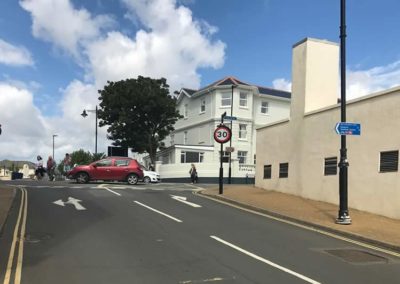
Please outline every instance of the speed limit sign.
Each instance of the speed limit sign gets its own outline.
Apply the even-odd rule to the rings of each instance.
[[[228,142],[231,138],[231,129],[224,125],[219,125],[214,132],[214,140],[217,142],[222,144]]]

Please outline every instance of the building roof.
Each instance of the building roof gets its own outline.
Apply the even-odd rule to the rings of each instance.
[[[290,99],[291,97],[291,93],[286,91],[280,90],[275,89],[267,87],[263,87],[250,84],[242,81],[234,77],[230,76],[214,82],[198,90],[195,90],[186,88],[182,88],[182,92],[183,90],[187,95],[192,96],[201,91],[220,86],[242,85],[243,86],[253,86],[257,88],[260,94],[273,96]]]

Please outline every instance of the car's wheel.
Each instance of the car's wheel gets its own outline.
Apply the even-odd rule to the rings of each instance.
[[[147,177],[144,177],[143,181],[145,184],[149,184],[151,181],[150,177],[146,176]]]
[[[129,174],[127,178],[127,180],[128,184],[133,185],[137,184],[138,180],[138,176],[135,174]]]
[[[83,172],[81,172],[76,175],[76,179],[77,183],[87,183],[89,181],[89,177],[87,173]]]

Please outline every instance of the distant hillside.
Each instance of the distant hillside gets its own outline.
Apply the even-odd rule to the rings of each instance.
[[[11,169],[13,164],[14,164],[14,168],[22,169],[23,165],[26,164],[31,168],[33,169],[35,168],[35,164],[31,162],[27,161],[18,161],[2,160],[4,161],[0,161],[0,168],[4,168],[4,165],[7,169]]]

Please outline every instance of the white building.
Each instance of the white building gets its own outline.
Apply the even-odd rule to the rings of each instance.
[[[335,43],[312,39],[306,39],[293,46],[292,87],[292,100],[290,118],[257,129],[257,153],[256,186],[271,190],[292,194],[315,200],[323,201],[335,204],[339,203],[339,172],[337,166],[339,161],[340,137],[334,130],[336,123],[340,121],[340,106],[337,102],[339,81],[339,46]],[[347,136],[348,162],[348,201],[349,207],[390,217],[400,219],[400,175],[398,170],[400,142],[400,86],[347,102],[347,121],[361,123],[361,136]]]
[[[183,88],[180,92],[177,99],[177,108],[184,117],[175,123],[175,131],[164,141],[167,148],[157,153],[157,160],[161,161],[156,166],[163,180],[178,181],[187,181],[189,168],[191,163],[196,164],[201,182],[217,182],[220,164],[220,144],[214,141],[213,135],[214,131],[221,121],[221,116],[225,111],[228,116],[237,117],[232,123],[232,141],[224,144],[224,148],[231,145],[234,149],[231,159],[232,183],[245,182],[246,175],[254,178],[256,154],[256,128],[269,123],[283,119],[289,116],[291,94],[289,92],[251,85],[232,77],[227,77],[199,90],[194,90]],[[224,177],[228,176],[229,160],[229,153],[224,151]],[[231,121],[225,121],[225,125],[231,126]]]

